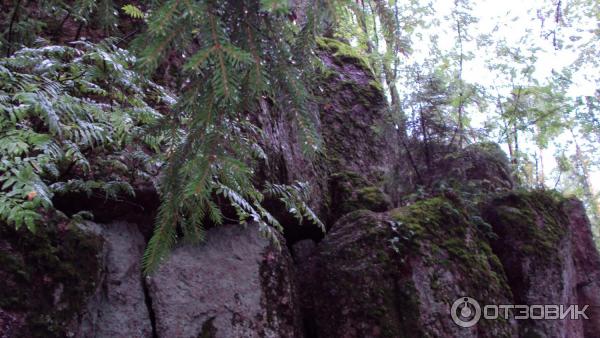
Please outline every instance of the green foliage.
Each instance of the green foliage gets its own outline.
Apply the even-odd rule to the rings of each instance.
[[[131,163],[139,154],[159,150],[161,138],[147,135],[145,129],[162,115],[149,105],[168,104],[174,99],[165,96],[163,89],[132,72],[130,67],[135,60],[127,51],[115,47],[108,42],[97,45],[79,41],[74,47],[60,46],[48,46],[21,49],[9,58],[0,59],[0,185],[0,221],[19,227],[26,225],[31,231],[53,211],[52,199],[54,195],[71,192],[104,193],[106,198],[115,199],[119,196],[134,194],[130,182],[139,179],[147,179],[151,160],[137,166]]]
[[[310,185],[306,182],[296,182],[291,185],[272,184],[268,182],[265,189],[265,195],[272,197],[277,197],[285,205],[286,209],[290,213],[302,224],[304,218],[316,225],[325,233],[325,225],[321,222],[317,216],[305,202],[310,198]]]
[[[136,6],[131,4],[127,4],[122,7],[122,9],[126,14],[135,19],[143,19],[144,17],[144,13]]]

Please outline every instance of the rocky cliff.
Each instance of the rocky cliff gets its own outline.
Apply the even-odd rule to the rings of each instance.
[[[140,268],[140,259],[151,224],[157,193],[144,189],[138,201],[145,209],[120,208],[97,201],[79,201],[99,213],[95,223],[89,222],[79,227],[47,226],[34,234],[0,224],[0,337],[306,337],[600,337],[600,260],[582,204],[548,191],[514,191],[506,160],[498,146],[490,144],[472,145],[436,159],[424,191],[413,191],[410,177],[397,174],[411,171],[394,150],[398,139],[389,118],[381,87],[364,61],[340,41],[320,39],[321,55],[325,68],[317,86],[322,94],[315,117],[325,143],[325,152],[310,160],[304,157],[295,130],[285,116],[265,102],[254,117],[265,132],[264,146],[271,160],[259,167],[259,178],[278,182],[309,181],[313,187],[311,204],[326,223],[327,232],[290,220],[285,222],[281,250],[260,236],[255,226],[230,225],[209,229],[206,243],[199,246],[179,245],[155,273],[143,278]],[[590,305],[587,320],[483,320],[466,329],[453,322],[451,311],[454,301],[468,296],[484,304],[564,304]],[[274,200],[270,207],[276,215],[279,207]]]

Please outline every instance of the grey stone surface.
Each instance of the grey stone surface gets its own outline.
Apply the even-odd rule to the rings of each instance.
[[[157,271],[147,279],[155,315],[158,337],[178,337],[185,338],[208,337],[218,338],[241,337],[300,337],[299,321],[291,270],[291,258],[285,247],[280,251],[276,249],[265,239],[261,237],[256,226],[225,225],[209,230],[205,243],[195,246],[184,246],[177,248]]]
[[[92,337],[96,338],[121,337],[152,337],[152,329],[149,312],[146,303],[142,284],[141,263],[141,258],[146,242],[135,224],[123,222],[114,222],[109,224],[99,225],[87,223],[91,230],[101,235],[105,239],[104,256],[104,274],[96,294],[92,296],[82,316],[77,337]]]

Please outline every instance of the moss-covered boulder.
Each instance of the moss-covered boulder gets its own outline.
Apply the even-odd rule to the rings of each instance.
[[[276,104],[266,99],[260,101],[260,110],[251,116],[262,131],[261,145],[269,159],[259,165],[257,177],[259,181],[290,183],[297,181],[308,181],[311,185],[310,205],[322,219],[335,219],[347,212],[357,210],[349,204],[369,204],[366,209],[381,211],[388,208],[382,206],[388,199],[379,192],[384,176],[390,172],[394,159],[395,133],[381,84],[374,75],[367,58],[345,42],[328,38],[319,38],[317,42],[319,47],[318,54],[323,64],[322,71],[310,88],[318,100],[308,104],[313,125],[322,138],[322,150],[314,157],[306,157],[305,146],[302,141],[302,133],[297,124],[292,122],[289,115],[279,110]],[[331,184],[338,179],[331,174],[352,172],[368,182],[359,187],[365,191],[359,192],[353,187],[353,201],[349,201],[343,211],[335,210],[340,202]],[[286,237],[292,242],[305,238],[321,239],[320,229],[306,225],[302,231],[298,231],[293,220],[288,222],[284,219],[283,223],[286,228]],[[279,216],[287,213],[280,204],[271,203],[270,209]]]
[[[491,194],[511,190],[514,186],[510,164],[507,156],[497,143],[489,142],[483,142],[471,144],[462,148],[451,145],[433,142],[426,144],[420,141],[412,141],[407,144],[407,148],[410,149],[411,159],[397,163],[392,174],[392,186],[388,189],[394,196],[398,195],[403,198],[420,189],[441,191],[448,188],[458,191],[466,192],[470,195],[478,195],[487,197]]]
[[[600,326],[600,257],[592,239],[590,225],[581,202],[547,191],[506,191],[492,196],[484,203],[476,204],[450,192],[420,200],[401,208],[382,213],[360,210],[349,213],[339,219],[308,257],[303,257],[299,266],[303,313],[311,337],[505,337],[597,337]],[[451,316],[451,307],[455,301],[468,295],[482,305],[519,304],[526,305],[545,304],[590,306],[586,309],[587,320],[517,320],[512,312],[507,319],[488,320],[483,318],[472,327],[464,328],[455,324]]]
[[[592,240],[590,225],[581,202],[564,198],[556,193],[545,191],[517,191],[503,194],[492,200],[484,208],[485,219],[491,224],[496,236],[492,242],[492,247],[499,257],[505,269],[507,278],[517,304],[561,304],[567,306],[573,304],[590,305],[587,314],[590,320],[535,320],[519,322],[519,337],[596,337],[600,331],[600,258]]]
[[[102,268],[102,237],[86,233],[75,227],[63,227],[50,225],[40,226],[34,234],[23,228],[16,230],[11,226],[0,224],[0,330],[6,337],[65,337],[77,323],[77,317],[85,306],[87,299],[95,292]]]
[[[394,159],[393,149],[395,133],[381,84],[374,75],[367,58],[350,45],[338,40],[327,38],[318,38],[319,54],[324,66],[321,78],[315,85],[315,90],[319,95],[320,124],[325,146],[330,172],[353,171],[373,182],[380,180],[385,173],[389,172]]]
[[[516,329],[512,323],[502,321],[484,322],[477,328],[463,329],[452,322],[450,311],[453,302],[464,295],[500,303],[509,302],[512,297],[500,262],[489,246],[477,226],[472,223],[462,204],[443,197],[435,197],[386,213],[375,213],[363,210],[347,214],[338,221],[319,245],[304,271],[311,271],[306,278],[313,281],[308,294],[312,301],[312,324],[319,337],[514,337]]]
[[[452,178],[464,185],[470,184],[472,189],[476,189],[480,192],[491,192],[508,190],[512,189],[514,185],[511,174],[510,165],[507,156],[497,143],[490,142],[483,142],[473,144],[444,156],[437,164],[437,172],[434,178]]]

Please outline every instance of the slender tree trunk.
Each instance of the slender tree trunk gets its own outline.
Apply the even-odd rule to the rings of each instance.
[[[511,137],[511,134],[509,130],[509,125],[507,122],[504,109],[501,100],[500,95],[498,92],[497,101],[497,106],[500,112],[500,117],[501,115],[504,125],[504,132],[506,136],[506,142],[508,147],[509,153],[509,158],[511,162],[512,163],[514,155],[513,144]]]
[[[513,122],[513,135],[514,149],[513,164],[516,166],[514,167],[518,167],[519,145],[518,134],[517,121]]]
[[[579,144],[576,139],[574,134],[572,133],[576,148],[575,156],[576,162],[576,166],[578,169],[578,173],[580,177],[580,181],[582,185],[584,192],[585,197],[589,199],[593,199],[594,194],[592,189],[592,185],[590,179],[589,169]]]
[[[423,111],[422,106],[419,110],[420,116],[420,120],[421,130],[423,137],[425,161],[427,166],[427,170],[430,175],[432,170],[431,164],[430,143],[426,125],[425,117]]]
[[[513,135],[512,136],[514,144],[514,155],[511,162],[517,170],[519,163],[518,156],[519,158],[519,150],[518,127],[518,123],[520,120],[518,114],[518,104],[520,100],[522,88],[519,86],[517,89],[517,94],[515,95],[513,107],[512,111],[513,115],[512,122],[512,131]]]
[[[538,182],[541,187],[544,187],[545,185],[545,181],[544,162],[544,155],[543,148],[541,147],[538,148],[539,156],[539,164],[540,162],[539,171],[539,182]]]
[[[571,129],[576,148],[575,159],[576,175],[583,189],[583,199],[586,203],[593,229],[593,233],[596,241],[600,241],[600,205],[599,196],[595,193],[593,185],[590,178],[589,165],[572,130]]]
[[[462,32],[462,28],[461,23],[459,19],[456,20],[457,27],[459,50],[459,61],[458,78],[459,92],[458,115],[458,144],[461,149],[463,145],[464,132],[463,119],[464,99],[463,97],[464,93],[462,77],[463,69],[463,55]],[[454,3],[458,6],[458,1]]]

